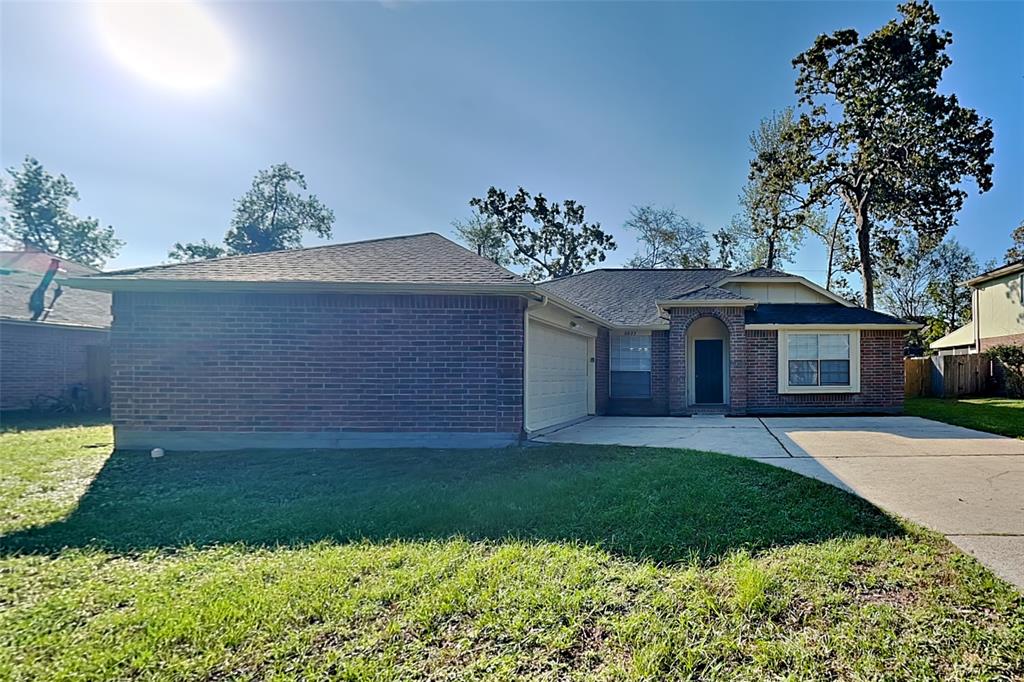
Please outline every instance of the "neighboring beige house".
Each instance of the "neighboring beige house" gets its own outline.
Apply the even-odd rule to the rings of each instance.
[[[972,318],[970,322],[932,343],[930,347],[941,355],[974,353],[983,352],[994,346],[1007,344],[1024,345],[1024,261],[1017,261],[992,270],[966,282],[972,292]]]

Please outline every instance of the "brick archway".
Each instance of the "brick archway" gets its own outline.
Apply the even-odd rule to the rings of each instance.
[[[671,415],[688,415],[691,410],[688,399],[688,330],[696,320],[706,317],[717,319],[725,325],[729,338],[729,371],[728,375],[729,393],[725,409],[730,414],[743,414],[746,410],[747,393],[746,342],[744,316],[746,308],[738,307],[683,307],[670,309],[669,350],[669,410]]]

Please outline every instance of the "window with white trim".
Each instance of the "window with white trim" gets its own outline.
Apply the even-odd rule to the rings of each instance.
[[[610,395],[614,398],[651,398],[651,334],[647,332],[627,332],[623,334],[613,334],[610,338]]]
[[[829,332],[801,332],[786,331],[780,332],[779,345],[779,392],[855,392],[859,390],[859,333],[855,331]]]

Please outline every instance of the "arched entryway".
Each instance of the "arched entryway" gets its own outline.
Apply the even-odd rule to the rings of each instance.
[[[721,320],[711,316],[704,316],[696,319],[689,326],[686,333],[687,357],[687,405],[729,405],[729,373],[730,341],[728,328]]]

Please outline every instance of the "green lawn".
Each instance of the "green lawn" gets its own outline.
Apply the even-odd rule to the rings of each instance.
[[[905,403],[905,413],[951,424],[1011,437],[1024,439],[1024,399],[990,398],[941,399],[935,398],[908,398]]]
[[[110,453],[111,431],[105,426],[28,429],[0,434],[0,679],[518,679],[1007,679],[1024,675],[1024,598],[938,536],[892,520],[861,500],[815,481],[739,458],[680,450],[557,446],[491,451],[393,451],[170,454],[155,461],[145,453]]]

